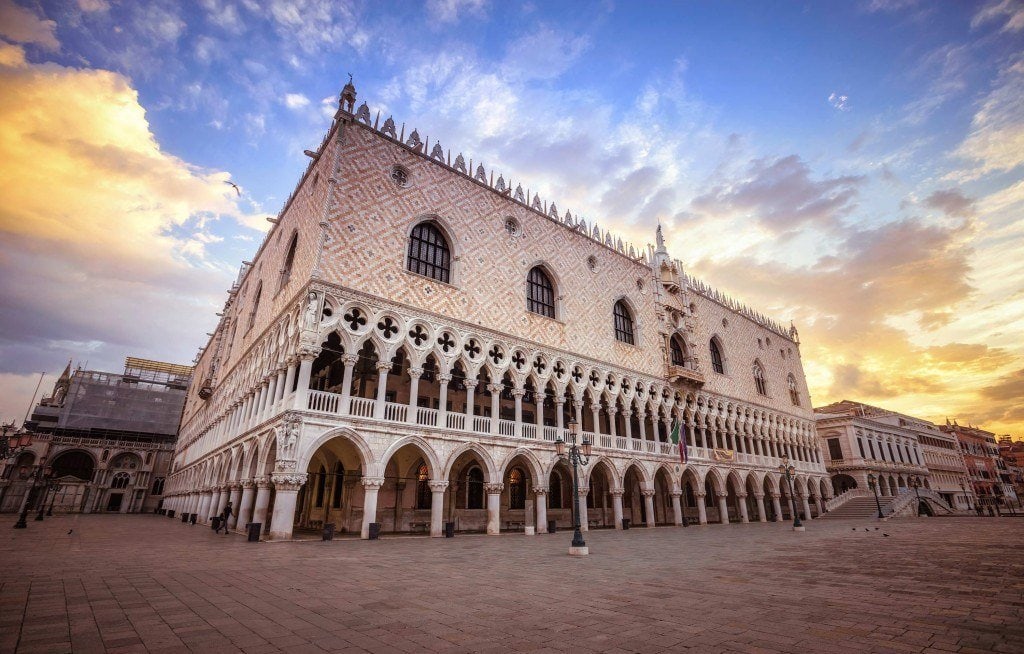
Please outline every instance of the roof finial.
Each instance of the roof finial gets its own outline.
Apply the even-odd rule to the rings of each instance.
[[[667,252],[663,235],[662,227],[659,219],[658,224],[656,231],[656,238],[657,248],[658,252]]]
[[[352,113],[357,94],[353,82],[353,77],[351,73],[349,73],[349,80],[342,90],[340,98],[340,108],[348,113]]]

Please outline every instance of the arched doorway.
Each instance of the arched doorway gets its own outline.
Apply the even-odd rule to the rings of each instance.
[[[295,531],[318,532],[327,523],[334,523],[336,532],[342,534],[359,534],[361,529],[364,493],[361,481],[364,471],[362,458],[356,445],[344,436],[336,436],[321,445],[313,454],[306,469],[307,479],[297,496],[294,523]],[[272,449],[268,448],[264,465],[270,475],[276,462]],[[271,497],[268,515],[272,515],[273,501]]]
[[[858,487],[857,481],[852,476],[845,474],[837,474],[832,476],[831,480],[834,494],[839,495]]]
[[[610,493],[613,476],[608,464],[600,459],[591,468],[588,482],[589,490],[587,497],[587,504],[588,518],[592,528],[614,528],[614,503]]]
[[[59,489],[52,492],[50,500],[53,511],[66,513],[82,511],[87,502],[92,489],[92,481],[95,471],[95,463],[92,456],[83,451],[74,450],[60,453],[53,459],[52,468],[52,476],[59,481]]]

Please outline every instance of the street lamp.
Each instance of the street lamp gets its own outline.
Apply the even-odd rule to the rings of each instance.
[[[45,457],[39,460],[41,461],[35,466],[36,470],[32,478],[32,483],[28,490],[24,504],[18,520],[13,527],[19,529],[23,529],[27,527],[27,515],[33,502],[36,498],[36,485],[43,476]],[[36,520],[42,520],[42,510],[36,518]],[[49,470],[47,470],[47,475],[49,474]]]
[[[10,423],[0,425],[0,430],[2,430],[2,439],[0,439],[0,461],[5,461],[19,454],[31,445],[31,433],[24,430],[20,432],[15,431],[13,419]]]
[[[788,457],[783,457],[779,470],[786,480],[790,493],[790,499],[792,503],[794,516],[793,531],[804,531],[805,529],[802,525],[793,488],[792,480],[795,475],[795,466],[791,465]]]
[[[877,479],[875,475],[870,472],[867,477],[869,486],[874,494],[878,515],[878,520],[883,518],[882,510],[880,504],[878,493]]]
[[[592,451],[592,443],[584,437],[579,445],[577,445],[579,430],[578,423],[572,417],[568,423],[569,437],[569,444],[560,438],[555,443],[557,457],[567,456],[572,466],[573,476],[573,508],[574,534],[569,553],[576,556],[589,555],[588,549],[582,536],[580,522],[580,513],[578,485],[578,467],[587,465]]]
[[[921,512],[921,508],[919,490],[922,484],[920,477],[915,477],[910,480],[910,485],[915,491],[916,501],[917,515],[919,516]]]

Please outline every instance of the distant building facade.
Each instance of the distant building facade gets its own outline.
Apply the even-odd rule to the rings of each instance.
[[[1006,464],[1000,457],[999,447],[994,433],[976,427],[959,425],[954,421],[941,427],[942,431],[956,438],[964,459],[969,479],[977,504],[984,509],[1007,506],[1007,502],[1015,502],[1016,494],[1009,479],[1003,480],[1003,474],[1006,469]]]
[[[186,404],[171,482],[171,508],[207,519],[233,503],[236,529],[250,520],[268,526],[271,539],[332,523],[342,532],[421,531],[440,537],[443,521],[467,531],[547,530],[549,518],[568,526],[572,497],[570,469],[554,453],[572,419],[595,447],[580,483],[582,528],[642,524],[766,521],[793,514],[818,515],[830,490],[818,449],[797,334],[685,274],[681,262],[669,256],[659,227],[655,245],[638,248],[540,198],[387,118],[374,120],[366,103],[354,109],[355,89],[348,85],[331,128],[252,261],[245,263],[210,340],[202,350]],[[792,493],[777,471],[783,457],[794,463],[798,474]],[[673,424],[680,424],[688,460],[670,440]]]
[[[1024,441],[1013,440],[1010,435],[1004,435],[999,438],[998,444],[1000,456],[1006,467],[1004,482],[1008,482],[1013,488],[1018,508],[1022,506],[1024,498]]]
[[[20,510],[32,481],[35,467],[41,465],[51,473],[52,489],[47,493],[46,502],[53,505],[53,512],[148,512],[160,507],[173,453],[177,429],[192,371],[191,367],[128,357],[123,373],[115,373],[67,368],[54,385],[53,392],[36,406],[24,428],[32,433],[32,446],[15,459],[4,462],[0,474],[0,511],[11,512]]]
[[[862,403],[844,400],[833,404],[815,408],[816,430],[820,440],[835,494],[840,495],[852,489],[868,489],[868,474],[877,477],[879,493],[882,497],[893,497],[910,489],[913,480],[921,479],[922,488],[936,491],[950,507],[967,508],[966,497],[958,497],[958,480],[965,479],[963,466],[953,440],[926,421]],[[929,467],[929,460],[935,467],[935,473]]]

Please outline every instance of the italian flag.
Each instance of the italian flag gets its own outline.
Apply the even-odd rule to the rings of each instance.
[[[685,438],[680,438],[680,430],[681,424],[679,421],[675,421],[670,435],[671,441],[679,446],[680,459],[682,463],[687,463],[687,447]]]

